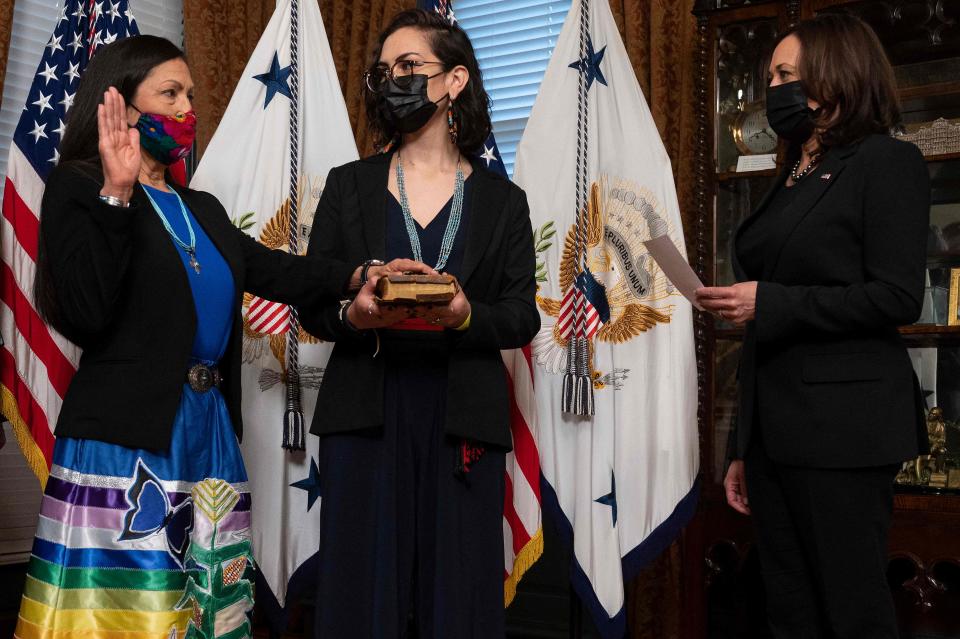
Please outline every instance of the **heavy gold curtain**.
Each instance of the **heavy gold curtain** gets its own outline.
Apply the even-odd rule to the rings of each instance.
[[[361,157],[372,154],[374,150],[372,136],[369,132],[361,94],[362,74],[366,68],[378,35],[397,12],[416,6],[416,0],[319,0],[321,11],[350,118]]]
[[[696,68],[696,20],[692,14],[693,0],[610,0],[610,5],[640,84],[671,160],[689,246],[693,234],[694,212],[694,155],[696,148],[695,76]]]
[[[244,68],[275,8],[275,0],[187,0],[183,3],[185,47],[196,89],[194,105],[199,117],[197,144],[198,153],[202,153],[217,127]]]
[[[695,227],[695,194],[694,155],[696,148],[695,74],[696,70],[696,20],[692,14],[693,0],[608,0],[639,82],[671,161],[688,248],[693,246]],[[673,639],[681,635],[682,545],[677,541],[626,588],[629,637]]]
[[[5,77],[6,66],[12,29],[14,0],[0,0],[0,88],[2,88]]]

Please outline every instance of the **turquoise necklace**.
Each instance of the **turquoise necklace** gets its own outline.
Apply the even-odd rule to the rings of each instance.
[[[167,185],[167,187],[176,198],[179,204],[181,212],[189,233],[189,244],[180,239],[172,228],[161,208],[151,195],[148,188],[143,189],[157,214],[160,218],[164,227],[173,240],[186,252],[190,259],[189,263],[196,273],[200,275],[201,267],[196,256],[196,237],[185,206],[181,198],[178,193]]]
[[[453,247],[454,242],[461,220],[465,181],[460,162],[458,157],[453,198],[450,215],[443,237],[437,263],[434,267],[438,272],[445,267]],[[422,262],[422,253],[419,238],[406,194],[404,173],[402,163],[402,159],[398,151],[397,158],[396,177],[398,190],[400,195],[400,202],[409,239],[412,249],[414,260]]]

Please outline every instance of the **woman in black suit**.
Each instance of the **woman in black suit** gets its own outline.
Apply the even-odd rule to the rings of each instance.
[[[352,301],[331,294],[320,307],[300,309],[304,328],[335,344],[320,390],[311,432],[319,435],[323,494],[316,627],[317,637],[406,637],[410,619],[419,638],[488,638],[504,636],[502,516],[506,451],[510,449],[508,380],[499,350],[526,346],[540,326],[535,303],[535,258],[525,193],[506,179],[485,170],[483,160],[471,159],[490,133],[488,98],[466,33],[431,13],[417,10],[400,13],[380,36],[372,66],[366,75],[367,114],[382,143],[392,143],[391,151],[332,170],[315,217],[308,254],[347,261],[411,257],[457,277],[463,288],[449,305],[418,309],[417,316],[380,307],[374,298],[372,278]]]
[[[741,359],[738,422],[730,440],[733,458],[724,483],[729,504],[739,512],[753,515],[766,592],[768,620],[776,637],[890,638],[899,636],[891,596],[885,579],[887,531],[891,520],[893,479],[901,462],[927,450],[920,390],[897,326],[914,322],[922,311],[930,192],[927,166],[917,147],[888,137],[900,114],[891,67],[875,34],[855,16],[827,14],[801,23],[782,37],[772,56],[767,102],[768,121],[778,134],[791,143],[786,170],[736,236],[734,261],[739,284],[699,290],[698,297],[705,309],[746,328]]]
[[[70,380],[57,421],[53,464],[46,488],[16,635],[27,637],[78,633],[93,637],[119,632],[154,637],[182,636],[190,626],[205,636],[248,636],[253,593],[249,534],[250,496],[238,442],[243,430],[240,410],[241,304],[244,290],[285,303],[310,303],[359,285],[360,268],[329,257],[304,258],[268,250],[234,226],[216,197],[169,183],[168,168],[192,148],[196,119],[192,107],[193,81],[182,52],[167,39],[138,35],[101,47],[88,66],[78,87],[60,149],[60,162],[47,179],[42,201],[35,292],[36,307],[49,324],[84,350],[74,377]],[[396,269],[418,268],[411,260],[393,264]]]

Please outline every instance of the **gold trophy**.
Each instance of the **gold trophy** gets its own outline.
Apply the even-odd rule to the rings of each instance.
[[[938,407],[932,407],[927,416],[927,428],[930,447],[930,455],[920,455],[915,462],[915,474],[918,484],[924,484],[937,488],[946,488],[948,475],[945,468],[946,460],[946,428],[942,410]]]

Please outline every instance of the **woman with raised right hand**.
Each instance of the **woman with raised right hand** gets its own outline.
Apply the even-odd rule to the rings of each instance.
[[[166,639],[183,636],[190,625],[205,637],[249,637],[248,612],[254,605],[249,535],[250,495],[238,443],[243,430],[240,409],[241,302],[244,290],[283,303],[309,303],[359,287],[361,273],[426,269],[409,259],[370,269],[323,257],[305,258],[267,249],[236,228],[213,195],[170,184],[167,168],[190,151],[194,138],[193,83],[183,53],[169,41],[151,36],[128,37],[100,48],[82,76],[60,148],[60,163],[48,177],[42,203],[35,298],[38,310],[53,327],[84,349],[75,375],[69,384],[56,427],[56,443],[15,636],[23,639],[68,636]]]

